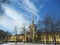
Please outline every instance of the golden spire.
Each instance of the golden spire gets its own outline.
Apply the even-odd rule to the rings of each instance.
[[[34,15],[32,15],[32,24],[34,24]]]
[[[34,15],[32,15],[32,25],[33,35],[32,33],[33,37],[32,35],[33,41],[32,39],[33,44],[35,41],[35,37],[34,30],[35,30],[34,25]]]

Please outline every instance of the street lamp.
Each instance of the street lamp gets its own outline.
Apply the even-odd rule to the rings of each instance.
[[[16,40],[16,44],[17,42],[17,26],[15,26],[15,30]]]

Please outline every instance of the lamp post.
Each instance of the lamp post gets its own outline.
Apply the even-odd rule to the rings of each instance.
[[[54,44],[56,45],[56,35],[55,30],[56,30],[54,26]]]
[[[15,30],[16,40],[16,44],[17,42],[17,26],[15,26]]]

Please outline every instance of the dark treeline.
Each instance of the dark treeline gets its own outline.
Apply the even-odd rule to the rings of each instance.
[[[9,37],[11,36],[11,33],[7,31],[0,30],[0,42],[7,42]]]

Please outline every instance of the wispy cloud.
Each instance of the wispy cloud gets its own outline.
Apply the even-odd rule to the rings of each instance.
[[[31,0],[21,0],[20,2],[16,2],[20,7],[21,8],[27,11],[28,12],[29,12],[33,15],[37,16],[38,19],[37,13],[38,11],[34,4],[31,2],[29,1]],[[22,2],[22,3],[21,4],[21,2]]]
[[[20,7],[21,8],[27,11],[28,12],[29,12],[33,15],[37,17],[37,19],[40,19],[39,15],[39,11],[42,9],[43,5],[42,3],[39,8],[38,10],[34,4],[32,4],[34,3],[29,0],[20,0],[22,1],[18,2],[18,4]]]
[[[25,22],[28,27],[29,21],[25,19],[22,15],[25,15],[21,13],[18,13],[17,11],[10,7],[5,5],[2,5],[5,7],[3,7],[5,10],[5,14],[12,19],[14,20],[10,20],[7,18],[3,18],[5,19],[1,21],[0,24],[1,24],[6,27],[12,30],[14,30],[14,26],[22,27]]]
[[[4,6],[6,15],[7,15],[13,19],[19,24],[25,22],[29,22],[21,15],[25,15],[21,13],[8,6]]]
[[[5,16],[4,17],[4,18],[0,20],[0,27],[1,25],[7,29],[4,30],[8,29],[13,30],[14,29],[13,25],[14,27],[13,21],[9,19]],[[3,27],[3,29],[4,29],[4,28]]]
[[[32,15],[36,16],[38,18],[35,20],[40,19],[39,15],[39,11],[42,9],[43,5],[44,4],[40,5],[39,9],[37,9],[33,2],[32,2],[29,0],[21,0],[17,1],[19,0],[13,0],[16,1],[11,3],[14,3],[17,5],[15,6],[19,6],[20,10],[19,8],[20,12],[19,13],[17,9],[13,9],[16,7],[13,8],[7,5],[3,5],[3,8],[6,10],[4,10],[7,17],[4,18],[6,19],[3,19],[0,23],[1,24],[6,27],[12,30],[14,30],[14,26],[22,27],[24,22],[28,28],[28,24],[31,22],[27,21],[29,20],[25,18],[27,17],[31,18]],[[25,11],[24,13],[21,9],[25,10]],[[13,5],[15,4],[11,4]],[[30,15],[30,16],[29,17],[29,15]],[[24,18],[24,16],[25,16],[25,17]],[[8,17],[10,18],[7,18]],[[12,20],[11,21],[11,19],[12,19]]]

